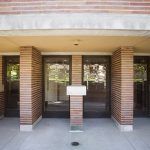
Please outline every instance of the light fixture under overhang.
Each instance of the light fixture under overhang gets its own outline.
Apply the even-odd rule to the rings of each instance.
[[[78,40],[75,40],[73,45],[75,46],[79,46],[79,45],[81,41],[82,40],[76,39]]]

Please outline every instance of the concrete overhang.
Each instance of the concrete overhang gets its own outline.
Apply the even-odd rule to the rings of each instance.
[[[137,15],[127,14],[129,15],[121,14],[96,14],[86,13],[68,14],[64,13],[58,14],[53,13],[51,14],[41,14],[19,15],[0,15],[0,53],[5,55],[8,54],[18,54],[20,46],[34,46],[38,48],[42,53],[46,55],[51,54],[88,54],[94,54],[98,55],[100,54],[105,55],[110,54],[120,46],[130,46],[134,47],[136,53],[142,55],[150,55],[150,45],[149,47],[150,39],[150,15]],[[74,43],[78,40],[79,45],[75,47]]]
[[[30,29],[28,30],[37,29],[49,29],[53,30],[54,29],[83,29],[81,30],[88,29],[96,29],[101,30],[99,29],[114,30],[150,30],[150,15],[140,14],[116,14],[106,13],[108,14],[102,13],[52,13],[48,14],[31,14],[11,15],[0,15],[0,30],[21,30]]]

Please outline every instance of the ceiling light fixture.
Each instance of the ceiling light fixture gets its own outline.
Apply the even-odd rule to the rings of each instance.
[[[82,40],[77,39],[79,40],[75,40],[74,42],[74,46],[79,46],[79,45],[81,41]]]

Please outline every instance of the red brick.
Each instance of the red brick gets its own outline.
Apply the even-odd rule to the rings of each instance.
[[[112,58],[112,103],[111,107],[112,111],[112,116],[122,125],[129,125],[133,124],[133,49],[131,48],[123,47],[113,53]]]

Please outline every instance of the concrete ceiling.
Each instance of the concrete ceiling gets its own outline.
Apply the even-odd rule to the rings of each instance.
[[[150,53],[150,37],[134,36],[0,36],[0,51],[1,53],[10,52],[19,52],[19,47],[22,46],[34,46],[36,47],[43,52],[112,52],[121,46],[132,46],[135,48],[135,52],[138,53]],[[75,45],[76,43],[80,45],[76,46]]]

